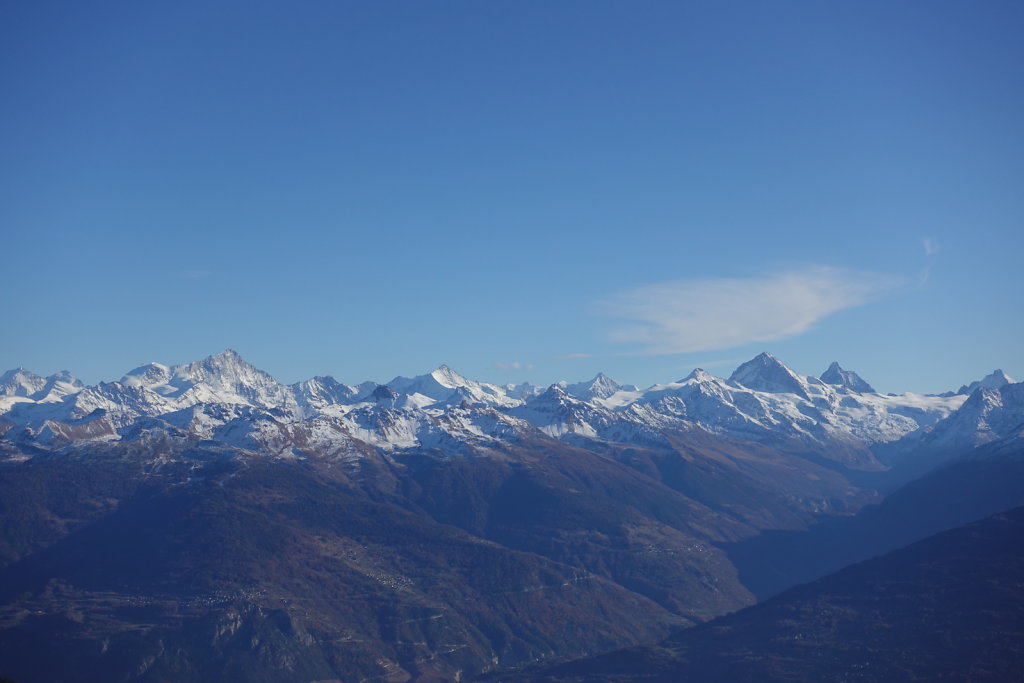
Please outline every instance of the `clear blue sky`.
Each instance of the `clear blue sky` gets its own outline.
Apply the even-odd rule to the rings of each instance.
[[[115,378],[144,361],[186,362],[230,347],[285,382],[325,373],[349,382],[423,373],[444,362],[472,378],[499,382],[581,380],[599,371],[643,385],[680,378],[698,364],[719,375],[764,349],[804,373],[818,374],[835,359],[884,390],[943,391],[1001,367],[1020,380],[1024,374],[1024,4],[1017,2],[653,2],[551,1],[313,2],[32,2],[0,8],[0,234],[6,302],[0,330],[0,367],[24,366],[44,375],[65,367],[89,382]]]

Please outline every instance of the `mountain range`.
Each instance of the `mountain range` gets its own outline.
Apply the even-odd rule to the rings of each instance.
[[[677,629],[709,622],[797,584],[954,526],[1024,503],[1024,387],[999,371],[945,395],[883,394],[835,362],[819,377],[800,375],[766,352],[741,365],[725,380],[698,369],[682,379],[642,389],[599,375],[588,382],[501,386],[467,379],[445,365],[422,376],[350,385],[322,376],[285,386],[230,351],[176,367],[150,362],[113,381],[87,387],[66,372],[44,378],[20,368],[0,376],[0,675],[19,680],[314,680],[453,681],[540,661],[563,660],[656,641]]]
[[[282,384],[230,351],[176,367],[151,362],[128,372],[119,380],[87,387],[66,372],[44,378],[20,368],[0,376],[0,425],[6,442],[47,446],[86,441],[124,441],[138,438],[141,425],[185,438],[195,437],[284,457],[301,457],[306,451],[294,441],[299,433],[312,441],[307,450],[340,450],[369,446],[384,451],[452,446],[485,447],[513,440],[535,430],[570,443],[664,441],[664,434],[697,430],[792,448],[829,446],[831,458],[859,468],[879,467],[871,447],[918,438],[949,445],[998,439],[1016,425],[994,423],[986,417],[1005,392],[1017,391],[1014,382],[1001,371],[945,395],[878,394],[856,374],[833,363],[820,378],[799,375],[766,352],[743,364],[725,381],[698,369],[683,379],[641,390],[620,384],[601,374],[588,382],[555,384],[545,390],[529,385],[499,386],[467,379],[446,366],[414,378],[397,377],[382,385],[368,382],[352,387],[329,377],[317,377],[291,385]],[[982,418],[989,429],[975,429]],[[937,426],[956,411],[958,417]]]

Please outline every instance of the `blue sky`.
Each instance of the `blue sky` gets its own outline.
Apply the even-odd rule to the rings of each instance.
[[[284,382],[326,373],[348,382],[420,374],[444,362],[471,378],[498,382],[582,380],[599,371],[641,386],[680,378],[698,364],[719,375],[766,349],[802,373],[817,374],[836,359],[885,391],[943,391],[999,368],[1024,377],[1024,267],[1024,6],[1016,2],[263,2],[39,2],[5,4],[0,11],[0,233],[8,305],[0,329],[0,364],[46,374],[66,367],[88,382],[113,379],[144,361],[185,362],[231,347]]]

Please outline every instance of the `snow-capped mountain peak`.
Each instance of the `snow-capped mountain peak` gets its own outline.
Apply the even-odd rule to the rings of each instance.
[[[556,438],[597,438],[599,425],[606,422],[609,414],[607,410],[571,395],[560,384],[554,384],[542,393],[532,398],[523,405],[509,410],[511,415],[525,420],[549,436]]]
[[[679,382],[681,383],[692,382],[699,382],[718,381],[718,378],[715,377],[701,368],[695,368],[692,372]]]
[[[66,382],[79,387],[84,386],[80,380],[79,380],[67,370],[62,370],[46,378],[50,380]]]
[[[962,395],[967,395],[971,394],[980,387],[991,389],[998,389],[1006,385],[1015,383],[1015,381],[1000,369],[997,369],[980,380],[972,382],[968,385],[963,385],[956,393]]]
[[[979,386],[975,388],[959,408],[946,419],[937,423],[922,436],[922,445],[930,448],[969,447],[1008,437],[1019,436],[1024,428],[1024,384],[1010,382],[994,388]]]
[[[429,374],[441,385],[453,389],[471,384],[471,380],[467,379],[446,365],[443,364]]]
[[[69,372],[64,369],[46,378],[46,383],[42,391],[33,397],[40,402],[56,402],[61,400],[67,396],[75,394],[84,389],[84,384]]]
[[[838,362],[832,362],[826,371],[820,376],[820,380],[831,385],[844,387],[852,391],[860,393],[877,393],[873,387],[864,380],[855,372],[843,369]]]
[[[768,393],[788,393],[795,394],[804,398],[809,398],[806,386],[806,381],[769,353],[763,352],[754,358],[740,365],[732,374],[729,379],[730,383],[737,384],[747,388]]]
[[[151,363],[136,368],[122,378],[121,384],[132,389],[147,390],[174,402],[173,410],[198,403],[239,403],[268,408],[295,404],[295,399],[290,390],[279,383],[270,375],[247,362],[234,350],[228,349],[221,353],[190,363],[173,366]]]
[[[318,376],[289,386],[301,404],[319,407],[334,404],[343,404],[353,402],[368,394],[377,385],[367,386],[352,387],[344,384],[329,376]]]
[[[571,384],[561,384],[562,389],[569,395],[585,401],[591,401],[595,399],[605,399],[620,391],[635,391],[636,387],[632,385],[622,385],[613,380],[603,373],[599,372],[592,380]]]
[[[45,387],[46,379],[19,366],[0,375],[0,396],[7,396],[30,397],[39,392]]]
[[[156,362],[151,362],[138,367],[128,372],[121,378],[120,382],[127,386],[148,388],[159,391],[158,387],[163,387],[171,380],[172,374],[170,367]]]
[[[213,381],[224,383],[258,383],[272,378],[266,373],[256,368],[247,362],[233,349],[227,349],[222,352],[191,363],[174,367],[176,376],[186,378],[194,382]]]
[[[21,367],[8,371],[0,375],[0,398],[4,398],[3,405],[10,406],[17,402],[45,402],[49,403],[59,401],[66,396],[76,393],[85,386],[65,369],[47,377],[42,377]]]

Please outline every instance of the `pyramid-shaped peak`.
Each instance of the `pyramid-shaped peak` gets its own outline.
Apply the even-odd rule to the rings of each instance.
[[[239,353],[232,349],[228,348],[216,355],[209,356],[198,362],[189,364],[194,367],[200,365],[209,368],[217,368],[223,370],[236,371],[234,370],[262,372],[243,358]]]
[[[625,385],[618,382],[602,372],[598,372],[593,379],[589,382],[590,386],[596,388],[601,387],[617,391],[624,389],[636,389],[631,385]]]
[[[820,380],[825,383],[835,386],[840,386],[855,392],[862,393],[877,393],[873,387],[864,380],[855,372],[843,369],[838,362],[833,361],[825,372],[820,376]]]
[[[761,374],[765,372],[783,372],[787,374],[795,374],[783,363],[768,352],[762,352],[750,360],[738,366],[730,378],[731,381],[738,376],[743,376]]]
[[[592,380],[571,384],[561,384],[560,388],[569,395],[585,401],[607,398],[623,389],[636,390],[632,385],[622,385],[612,379],[602,372],[598,372]]]
[[[206,359],[223,363],[239,363],[248,364],[241,356],[238,352],[230,348],[228,348],[218,354],[211,356]]]
[[[699,382],[714,381],[718,379],[703,369],[698,367],[694,369],[691,373],[684,378],[681,382],[695,381]]]
[[[455,388],[467,384],[468,380],[446,364],[443,364],[429,374],[441,384],[450,388]]]
[[[807,394],[804,380],[771,354],[764,352],[742,364],[733,372],[729,379],[731,383],[738,384],[753,390],[771,393],[792,393],[807,398]]]
[[[223,352],[194,362],[172,367],[170,379],[164,387],[153,387],[156,391],[168,396],[178,396],[187,391],[193,401],[205,402],[241,403],[266,407],[278,406],[293,400],[288,390],[270,375],[247,362],[234,350],[228,349]]]
[[[594,378],[587,383],[591,386],[619,386],[618,383],[613,380],[602,372],[598,372],[594,377]]]
[[[992,384],[1001,386],[1008,384],[1016,383],[1016,381],[1008,375],[1001,369],[997,369],[982,379],[981,382],[988,382]]]
[[[998,389],[1006,385],[1015,383],[1015,380],[1010,377],[1001,369],[997,369],[980,380],[979,380],[963,386],[956,393],[964,395],[973,393],[977,388]]]
[[[551,385],[543,392],[536,398],[567,398],[571,397],[564,387],[557,383]]]

